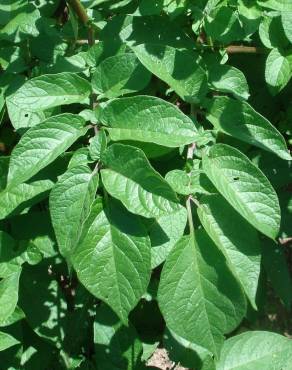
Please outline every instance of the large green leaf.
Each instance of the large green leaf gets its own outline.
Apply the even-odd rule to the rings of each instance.
[[[0,219],[4,219],[15,212],[20,212],[24,209],[36,203],[46,196],[49,190],[54,186],[54,182],[50,180],[38,180],[27,184],[25,183],[16,185],[4,190],[0,192]]]
[[[208,81],[211,86],[211,88],[220,91],[233,94],[236,98],[237,97],[244,99],[248,99],[249,95],[249,88],[245,77],[243,73],[238,69],[232,66],[216,63],[209,66],[208,73]]]
[[[184,100],[191,103],[198,103],[205,94],[207,85],[207,80],[205,71],[198,65],[198,54],[190,50],[183,50],[159,44],[142,44],[140,45],[130,46],[143,65],[151,72],[166,83]]]
[[[98,176],[96,172],[92,172],[88,166],[82,164],[68,169],[59,179],[50,194],[50,212],[60,252],[63,256],[67,257],[72,253],[74,248],[78,242],[84,222],[89,214],[90,212],[91,206],[94,200],[98,184]]]
[[[29,37],[27,36],[35,37],[39,35],[39,31],[36,24],[37,21],[40,17],[40,12],[32,6],[30,8],[29,6],[24,9],[6,24],[1,30],[0,36],[0,40],[3,40],[13,42],[19,42]]]
[[[102,169],[101,174],[103,183],[108,193],[122,202],[129,211],[145,217],[152,218],[160,217],[165,214],[177,211],[180,207],[175,193],[164,179],[151,166],[142,150],[134,147],[120,144],[112,144],[103,155],[102,160],[107,169]]]
[[[129,93],[142,90],[147,86],[150,81],[151,75],[147,69],[142,65],[133,53],[127,53],[113,56],[102,61],[95,71],[92,77],[92,86],[94,91],[98,94],[100,94],[99,98],[114,98]]]
[[[281,13],[281,18],[284,31],[287,38],[289,39],[290,43],[292,43],[292,6],[290,11],[285,11]]]
[[[235,369],[240,370],[288,370],[291,368],[292,356],[292,343],[290,339],[275,333],[263,331],[255,331],[251,332],[246,332],[231,338],[226,341],[223,347],[219,363],[216,368],[218,370],[231,370]]]
[[[272,49],[267,58],[266,62],[265,75],[265,79],[269,87],[272,94],[275,95],[278,93],[286,86],[290,79],[292,74],[290,64],[288,58],[285,54],[281,52],[277,49]],[[291,59],[291,54],[290,57]]]
[[[218,356],[224,340],[224,334],[233,330],[240,322],[245,312],[246,305],[243,293],[237,282],[230,272],[223,256],[211,240],[203,230],[196,230],[194,234],[184,237],[174,246],[167,259],[162,272],[158,295],[158,302],[164,318],[168,327],[180,336],[187,340],[208,350]],[[223,284],[218,284],[219,279]]]
[[[261,251],[257,231],[238,213],[234,209],[221,195],[213,195],[200,197],[200,204],[198,208],[198,214],[201,222],[209,235],[225,256],[231,270],[234,275],[241,284],[243,289],[253,306],[257,307],[255,302],[261,265]]]
[[[124,323],[127,323],[127,318],[129,313],[135,306],[145,292],[150,278],[151,268],[150,241],[145,230],[137,217],[125,211],[122,206],[115,201],[109,204],[109,209],[103,211],[98,203],[93,208],[90,217],[91,223],[73,254],[73,264],[79,279],[92,294],[105,302],[111,307]]]
[[[10,187],[26,181],[43,168],[52,162],[61,154],[65,151],[80,137],[85,134],[88,128],[84,127],[85,122],[82,117],[67,113],[49,118],[38,125],[31,128],[24,134],[12,152],[10,162],[7,185]]]
[[[7,100],[18,107],[19,109],[23,109],[32,112],[43,110],[57,106],[75,103],[79,103],[88,97],[91,91],[91,88],[89,82],[75,73],[63,72],[63,73],[44,75],[34,78],[28,81],[17,90],[14,94],[9,96]]]
[[[270,238],[275,239],[279,231],[280,223],[280,211],[279,202],[275,191],[265,176],[246,156],[236,149],[224,144],[216,144],[210,150],[208,155],[203,156],[203,168],[210,179],[218,190],[237,211],[250,223],[257,229]]]
[[[207,119],[213,124],[215,128],[223,132],[246,142],[257,146],[267,151],[274,153],[280,157],[287,160],[292,159],[287,148],[284,137],[280,133],[269,121],[251,107],[248,103],[236,100],[226,97],[216,97],[206,103],[207,111]]]
[[[154,143],[168,147],[177,147],[188,144],[195,141],[198,134],[195,126],[191,119],[181,112],[177,107],[170,103],[158,98],[149,96],[138,96],[113,100],[107,104],[101,113],[100,119],[105,124],[112,140],[130,140]]]
[[[3,351],[19,343],[21,343],[20,342],[9,334],[8,333],[0,332],[0,351]]]
[[[109,308],[102,304],[101,306],[97,307],[93,330],[94,338],[95,357],[97,365],[104,370],[134,370],[139,368],[139,364],[142,369],[142,365],[139,360],[142,349],[142,346],[137,333],[133,325],[125,326],[123,324],[115,314]]]

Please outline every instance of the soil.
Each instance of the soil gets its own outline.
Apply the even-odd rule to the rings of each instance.
[[[190,370],[188,369],[176,364],[170,360],[167,351],[164,349],[158,348],[154,353],[147,363],[147,366],[151,366],[161,370]]]

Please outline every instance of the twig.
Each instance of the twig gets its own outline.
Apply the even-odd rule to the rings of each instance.
[[[81,22],[82,23],[88,28],[88,42],[89,46],[91,46],[95,44],[95,37],[94,30],[91,24],[90,23],[90,18],[89,18],[85,8],[84,7],[81,3],[80,0],[67,0],[69,4],[74,11]]]
[[[228,54],[236,54],[240,53],[247,54],[264,54],[268,53],[269,50],[265,48],[257,47],[253,46],[235,45],[230,45],[225,48],[225,49]]]

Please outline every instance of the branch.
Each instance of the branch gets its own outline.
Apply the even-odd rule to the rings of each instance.
[[[225,49],[228,54],[236,54],[240,53],[247,54],[264,54],[268,53],[269,50],[265,48],[251,46],[237,45],[230,45],[225,48]]]
[[[69,4],[79,19],[88,29],[88,42],[89,46],[95,45],[95,41],[94,30],[91,24],[90,25],[90,20],[86,11],[86,10],[79,0],[67,0]]]

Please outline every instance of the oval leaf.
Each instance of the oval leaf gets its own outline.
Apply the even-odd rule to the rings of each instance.
[[[135,55],[130,53],[112,56],[102,61],[95,71],[92,78],[92,86],[94,91],[98,94],[100,94],[100,98],[106,98],[111,99],[129,93],[142,90],[147,86],[151,79],[151,75],[147,69],[142,65]]]
[[[88,97],[91,91],[91,87],[89,82],[75,73],[63,72],[63,73],[44,75],[34,78],[28,81],[23,85],[13,94],[7,100],[18,107],[19,109],[23,109],[27,111],[34,112],[62,105],[65,105],[74,103],[78,103]]]
[[[85,165],[80,165],[68,169],[59,179],[50,194],[50,213],[60,252],[65,257],[70,255],[78,242],[84,222],[90,213],[91,206],[94,200],[98,184],[98,177],[97,173],[91,171],[89,167]]]
[[[261,331],[254,331],[252,332],[246,332],[229,339],[225,343],[223,347],[219,363],[217,365],[216,369],[221,370],[231,370],[235,369],[240,370],[268,370],[283,369],[287,370],[291,368],[292,358],[292,340],[271,332]]]
[[[251,107],[248,103],[236,100],[226,97],[217,97],[207,102],[206,105],[208,111],[207,118],[214,126],[218,130],[225,133],[270,152],[274,153],[278,156],[286,160],[291,160],[291,157],[287,148],[284,137],[280,133],[269,121]]]
[[[110,204],[110,209],[106,211],[101,211],[99,207],[93,207],[92,213],[89,217],[92,222],[73,255],[73,264],[79,279],[84,285],[93,295],[107,303],[116,313],[124,323],[127,323],[127,318],[129,313],[135,306],[145,292],[150,278],[151,268],[150,241],[138,218],[128,213],[116,202],[116,201]]]
[[[218,190],[227,200],[247,221],[264,234],[273,239],[278,235],[280,224],[280,209],[277,195],[268,180],[264,175],[246,156],[236,149],[224,144],[216,144],[210,150],[208,156],[203,156],[203,168],[209,178]]]
[[[136,141],[149,142],[168,147],[177,147],[191,143],[195,141],[198,134],[195,126],[191,119],[184,114],[174,105],[156,97],[146,96],[138,96],[134,97],[124,98],[114,100],[107,104],[101,113],[101,121],[105,124],[112,140],[132,140]]]
[[[38,125],[31,128],[24,134],[12,152],[10,162],[7,185],[10,187],[26,181],[57,158],[61,154],[65,151],[80,137],[84,135],[88,128],[83,127],[85,122],[82,117],[67,113],[57,116],[51,117],[44,121]]]
[[[102,157],[102,160],[107,169],[101,170],[102,181],[108,193],[122,202],[129,211],[148,218],[155,218],[176,211],[180,208],[176,195],[166,181],[162,178],[160,174],[153,169],[142,150],[134,147],[118,144],[112,144],[106,151]]]
[[[135,46],[131,46],[132,49],[141,62],[146,68],[160,79],[165,82],[184,100],[191,103],[198,103],[203,96],[205,95],[207,86],[207,79],[205,71],[197,64],[198,56],[195,52],[188,50],[180,50],[172,47],[159,44],[142,44]]]
[[[208,350],[218,356],[224,340],[224,334],[233,330],[240,322],[245,312],[246,305],[243,293],[237,282],[230,272],[223,257],[212,241],[203,230],[196,230],[195,235],[183,237],[174,247],[170,253],[163,268],[158,293],[158,301],[164,318],[168,327],[183,338]],[[223,280],[225,284],[218,284],[218,279]]]
[[[292,73],[289,61],[287,57],[277,49],[272,49],[267,58],[266,62],[265,75],[265,79],[267,83],[272,94],[275,95],[281,91],[285,87],[289,81]]]

